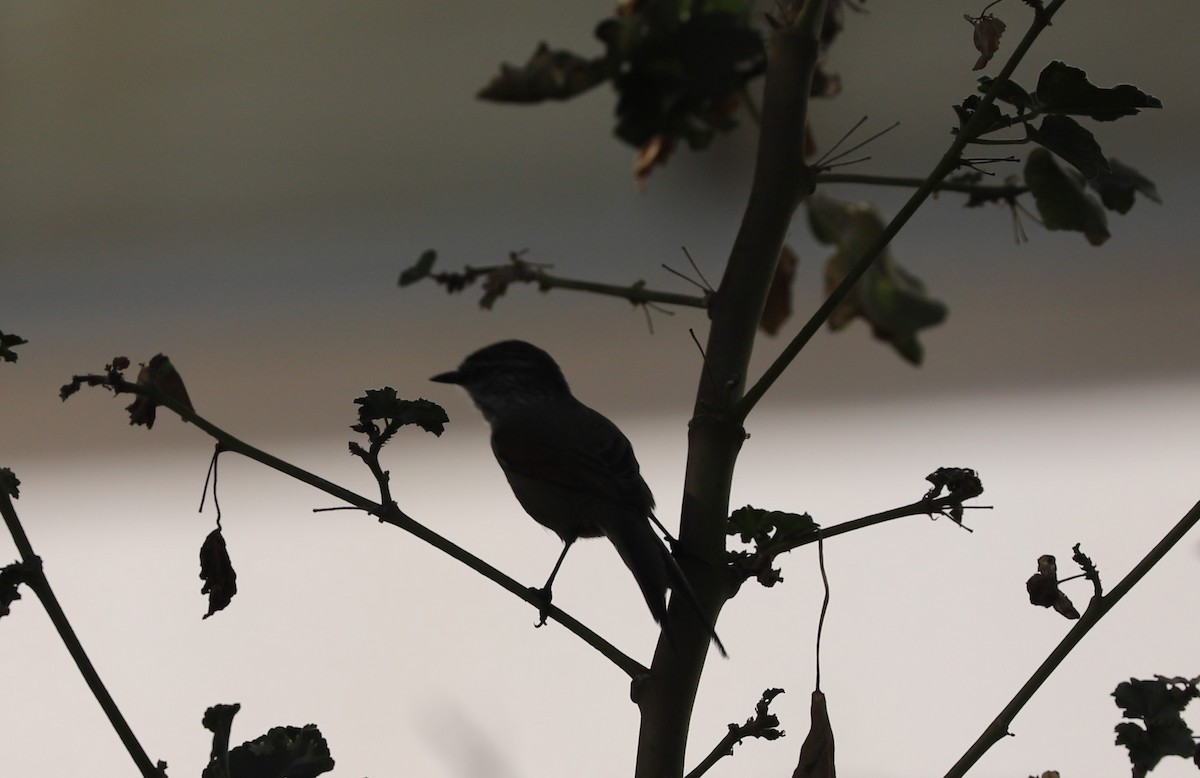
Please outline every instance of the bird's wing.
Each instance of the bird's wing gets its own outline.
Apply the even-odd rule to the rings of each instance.
[[[523,410],[493,428],[492,443],[494,452],[507,472],[520,477],[551,484],[590,499],[627,505],[648,514],[654,505],[653,497],[641,474],[631,444],[615,425],[602,415],[576,401],[560,409],[540,407]]]

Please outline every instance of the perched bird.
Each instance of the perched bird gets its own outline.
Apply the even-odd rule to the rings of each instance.
[[[544,351],[524,341],[510,340],[490,345],[468,356],[456,370],[433,376],[432,381],[463,386],[491,427],[492,449],[517,499],[532,518],[561,537],[564,547],[541,591],[548,604],[552,595],[552,584],[572,544],[580,537],[608,537],[633,575],[655,620],[670,633],[667,617],[666,590],[670,588],[687,596],[704,619],[691,587],[671,554],[651,526],[655,499],[642,476],[630,442],[609,419],[580,402],[572,394],[558,364]],[[711,625],[707,626],[722,656],[726,652]]]

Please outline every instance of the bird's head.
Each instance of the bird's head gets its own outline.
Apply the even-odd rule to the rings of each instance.
[[[458,369],[433,376],[432,381],[459,385],[465,389],[488,421],[493,423],[507,410],[547,400],[570,396],[570,390],[560,368],[549,354],[528,342],[517,340],[507,340],[485,347],[469,355],[461,364]]]

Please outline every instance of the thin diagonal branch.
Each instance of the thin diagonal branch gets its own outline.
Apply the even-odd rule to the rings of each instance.
[[[51,587],[42,565],[24,531],[9,494],[0,488],[0,510],[22,558],[25,581],[38,597],[60,637],[88,686],[143,778],[162,778],[163,774],[150,759],[104,684],[77,636]]]
[[[985,130],[987,109],[994,103],[1000,91],[1037,38],[1066,0],[1053,0],[1046,7],[1044,13],[1036,13],[1029,29],[987,91],[969,122],[958,132],[950,146],[932,171],[873,243],[851,267],[840,283],[770,366],[741,399],[734,412],[742,421],[792,362],[817,331],[821,328],[899,231],[942,183],[947,176],[960,166],[963,149]]]
[[[486,293],[481,304],[488,308],[512,283],[535,284],[541,292],[560,289],[577,291],[622,298],[635,305],[657,304],[699,308],[708,308],[711,296],[707,292],[700,295],[671,292],[648,288],[642,280],[626,285],[619,285],[564,277],[548,273],[544,264],[530,262],[522,258],[522,252],[512,252],[508,263],[478,267],[466,266],[460,271],[427,272],[413,275],[404,284],[414,283],[423,278],[429,278],[453,293],[482,279]]]
[[[1027,186],[1015,184],[976,184],[957,181],[942,181],[933,190],[937,192],[952,192],[972,195],[989,200],[1006,200],[1017,197],[1029,191]],[[906,188],[917,188],[925,183],[925,179],[913,177],[891,176],[864,174],[848,174],[822,173],[817,176],[817,184],[858,184],[874,186],[890,186]]]
[[[240,440],[154,387],[121,380],[115,381],[109,376],[76,376],[76,382],[107,386],[118,393],[130,393],[147,396],[212,437],[226,451],[239,454],[311,486],[409,533],[458,561],[539,609],[545,608],[543,598],[536,592],[407,515],[394,503],[382,505]],[[552,605],[546,613],[595,649],[633,679],[648,673],[644,666],[619,650],[608,641],[567,613]]]
[[[1166,554],[1176,544],[1200,521],[1200,502],[1198,502],[1146,555],[1107,595],[1094,595],[1084,613],[1016,694],[947,773],[945,778],[962,778],[990,748],[1006,736],[1012,721],[1054,671],[1092,629]]]

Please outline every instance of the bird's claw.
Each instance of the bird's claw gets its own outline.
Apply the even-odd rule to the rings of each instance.
[[[541,600],[539,607],[539,621],[535,624],[535,628],[539,628],[545,625],[547,622],[552,599],[552,591],[546,588],[541,588],[529,587],[530,592]]]

